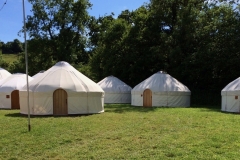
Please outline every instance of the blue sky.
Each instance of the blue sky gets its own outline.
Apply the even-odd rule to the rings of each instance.
[[[18,39],[23,42],[24,40],[23,34],[19,37],[18,34],[19,30],[22,28],[23,24],[23,13],[22,0],[0,0],[0,41],[2,41],[5,43],[9,41],[13,41],[14,39]],[[134,10],[138,8],[146,2],[147,2],[148,4],[149,0],[88,0],[93,4],[92,9],[89,10],[89,14],[96,17],[102,16],[106,14],[110,14],[112,11],[116,16],[118,15],[124,10],[129,9],[130,11]],[[30,15],[31,5],[25,0],[25,13],[26,15]],[[7,3],[4,5],[5,1]]]

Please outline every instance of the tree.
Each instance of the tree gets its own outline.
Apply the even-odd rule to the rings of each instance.
[[[23,46],[21,42],[17,39],[14,39],[14,40],[11,45],[11,47],[13,51],[13,53],[18,53],[23,52]]]
[[[0,54],[2,54],[2,47],[4,43],[0,41]]]
[[[203,39],[201,41],[198,53],[196,55],[199,59],[197,65],[203,66],[197,70],[203,70],[200,72],[206,75],[202,77],[198,80],[207,83],[205,86],[210,86],[208,87],[214,88],[220,91],[224,86],[230,82],[230,81],[239,77],[240,72],[236,67],[236,65],[240,59],[239,49],[240,50],[239,44],[240,36],[239,28],[240,26],[240,19],[239,11],[233,9],[233,6],[226,4],[221,5],[212,7],[211,9],[202,13],[201,21],[200,26],[204,27],[204,29],[198,31],[200,36],[199,35],[199,39]],[[208,65],[207,73],[203,68],[207,67]]]
[[[91,44],[95,44],[91,50],[92,54],[90,62],[91,68],[97,80],[112,74],[117,76],[129,84],[133,86],[137,84],[155,72],[163,69],[189,87],[195,97],[199,99],[198,103],[202,103],[209,99],[207,103],[211,104],[220,102],[219,98],[219,93],[226,82],[240,74],[235,66],[240,57],[238,44],[240,39],[239,29],[240,25],[239,10],[235,7],[233,1],[224,0],[220,1],[190,0],[150,0],[150,3],[140,7],[136,10],[131,12],[127,10],[122,12],[116,19],[112,19],[112,17],[106,16],[93,21],[92,27],[90,27],[90,36]],[[218,98],[206,96],[213,92]],[[197,100],[193,98],[194,103]],[[225,76],[227,72],[229,76]],[[199,91],[199,95],[195,93]]]
[[[152,0],[149,6],[151,9],[151,16],[155,19],[153,25],[166,28],[167,28],[165,46],[166,44],[167,67],[167,71],[183,83],[188,86],[193,93],[192,97],[194,102],[194,96],[201,99],[201,103],[206,102],[210,105],[213,101],[219,105],[220,99],[219,93],[229,79],[229,78],[234,79],[239,72],[233,67],[239,59],[239,49],[237,43],[239,43],[239,12],[234,10],[233,1],[216,1],[200,1],[192,0],[162,1]],[[211,93],[214,92],[210,97],[207,93]],[[217,94],[217,98],[211,96]],[[196,94],[196,91],[200,93],[202,94]],[[225,76],[227,72],[229,76]],[[206,98],[210,99],[208,102]]]
[[[0,68],[7,68],[9,66],[8,63],[5,62],[2,57],[2,47],[4,44],[4,43],[0,41]]]
[[[46,58],[49,65],[51,65],[58,61],[66,61],[70,63],[77,63],[81,62],[86,63],[88,59],[87,53],[85,49],[86,45],[86,27],[88,23],[90,18],[88,14],[87,9],[92,5],[86,0],[36,0],[28,0],[32,5],[32,10],[33,15],[27,16],[26,29],[28,34],[30,38],[28,51],[29,55],[29,59],[35,60],[31,63],[29,63],[29,68],[37,66],[40,70],[47,68],[41,68],[42,64],[46,63]]]
[[[23,52],[23,44],[17,39],[12,40],[14,41],[10,41],[6,43],[6,44],[2,42],[2,53],[5,54],[14,53],[18,53]]]
[[[116,69],[118,64],[120,60],[121,53],[122,49],[119,48],[123,45],[121,45],[121,41],[122,37],[126,30],[127,26],[127,25],[124,20],[117,20],[113,19],[111,15],[103,18],[100,17],[97,21],[93,21],[90,29],[91,29],[90,35],[91,35],[90,39],[91,41],[90,43],[94,45],[94,46],[91,51],[93,55],[91,58],[91,62],[90,62],[94,72],[97,78],[95,79],[99,80],[108,74],[115,74]],[[116,61],[116,57],[118,57],[118,61]]]
[[[93,64],[93,69],[97,73],[102,73],[102,76],[106,76],[110,74],[115,74],[129,84],[134,85],[143,80],[155,72],[162,70],[167,70],[181,78],[186,74],[186,70],[181,70],[181,68],[186,68],[188,63],[188,58],[194,51],[196,44],[192,42],[194,41],[195,24],[198,11],[203,2],[191,1],[178,0],[180,1],[166,0],[160,1],[154,0],[148,5],[142,6],[133,12],[123,11],[118,17],[118,18],[108,23],[108,29],[105,31],[98,30],[97,33],[100,37],[96,47],[94,50],[93,60],[95,60]],[[97,61],[101,63],[97,70],[96,67]]]

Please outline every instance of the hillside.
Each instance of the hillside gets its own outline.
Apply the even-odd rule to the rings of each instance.
[[[9,64],[13,63],[13,62],[18,60],[18,54],[2,54],[2,56],[3,60]]]

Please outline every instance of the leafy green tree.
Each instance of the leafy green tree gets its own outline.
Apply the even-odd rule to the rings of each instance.
[[[2,54],[2,50],[3,42],[0,41],[0,54]]]
[[[102,61],[103,52],[105,49],[105,45],[104,47],[105,41],[105,36],[107,33],[109,28],[115,20],[113,17],[113,15],[106,15],[108,16],[100,17],[97,20],[95,17],[91,17],[91,20],[89,24],[89,30],[88,34],[89,36],[88,47],[89,45],[91,55],[89,65],[91,69],[93,74],[92,73],[93,77],[91,77],[97,81],[99,81],[103,76],[104,78],[104,65]]]
[[[28,42],[29,73],[34,74],[40,70],[44,70],[58,61],[66,61],[72,64],[81,62],[82,64],[87,63],[88,59],[88,52],[85,50],[87,38],[86,37],[86,28],[89,22],[90,18],[88,14],[87,9],[92,5],[86,0],[36,0],[28,0],[32,5],[32,15],[27,17],[26,28],[30,39]],[[19,63],[24,63],[24,57],[22,57]]]
[[[220,104],[220,98],[219,94],[222,88],[227,84],[227,80],[231,79],[235,79],[239,72],[233,67],[238,60],[238,55],[239,49],[237,43],[239,43],[239,35],[238,31],[239,23],[239,11],[234,11],[234,7],[232,1],[224,1],[224,3],[218,3],[221,1],[201,1],[189,0],[167,1],[160,1],[152,0],[150,5],[152,17],[155,19],[153,25],[165,28],[167,30],[161,33],[166,33],[166,42],[165,40],[167,63],[167,71],[172,75],[188,86],[193,93],[193,98],[196,95],[201,98],[198,103],[206,102],[209,104]],[[228,76],[225,75],[228,71]],[[206,98],[210,99],[207,102]],[[206,93],[211,93],[211,97],[210,95]]]
[[[125,47],[123,53],[125,59],[122,59],[122,64],[128,64],[124,68],[125,72],[121,72],[124,80],[133,86],[137,84],[151,75],[156,72],[164,69],[164,53],[160,52],[162,46],[159,44],[163,44],[163,40],[161,36],[161,28],[156,27],[152,25],[151,16],[147,6],[141,6],[136,10],[129,14],[131,22],[130,23],[128,19],[124,18],[126,22],[130,25],[129,29],[124,39],[123,38],[123,43]],[[118,18],[122,18],[121,14]],[[119,66],[119,70],[121,69]]]
[[[151,0],[149,4],[139,7],[137,10],[130,12],[128,10],[124,11],[115,19],[110,16],[101,17],[92,21],[90,29],[90,45],[92,43],[90,65],[96,79],[99,80],[104,77],[112,74],[117,76],[129,84],[133,86],[159,70],[164,70],[185,84],[200,98],[198,102],[206,100],[206,95],[212,91],[218,96],[223,86],[229,79],[233,79],[239,73],[236,68],[233,68],[239,60],[239,30],[239,12],[237,8],[234,8],[235,3],[231,1],[179,0]],[[220,96],[216,99],[211,96],[208,96],[217,101],[212,102],[216,104]],[[225,73],[229,72],[230,77],[226,78]],[[210,103],[211,99],[207,102]]]
[[[185,70],[181,71],[180,66],[188,67],[187,59],[194,51],[194,44],[192,42],[196,25],[195,24],[198,11],[197,7],[201,8],[202,2],[194,1],[195,2],[179,1],[153,1],[148,5],[142,6],[133,12],[123,11],[116,20],[109,22],[108,28],[105,32],[97,31],[100,36],[97,46],[94,50],[92,61],[93,67],[93,72],[103,74],[99,76],[105,76],[111,74],[115,74],[130,84],[135,85],[155,72],[162,70],[170,71],[179,77],[183,76],[187,74]],[[97,61],[102,63],[97,68],[96,64]],[[175,69],[177,68],[180,72]]]
[[[9,65],[3,60],[2,55],[2,47],[4,44],[4,43],[0,41],[0,68],[4,68],[7,69]]]
[[[115,19],[110,15],[104,17],[100,17],[100,18],[92,22],[90,29],[90,41],[94,46],[91,51],[93,55],[90,60],[90,65],[92,68],[92,72],[94,73],[95,77],[98,81],[104,77],[110,75],[116,75],[123,80],[127,82],[129,81],[129,77],[127,78],[126,74],[129,73],[129,66],[133,58],[129,56],[129,47],[126,41],[126,37],[127,39],[131,26],[133,25],[131,14],[127,9],[119,15],[117,19]]]
[[[14,40],[11,45],[11,47],[14,53],[18,53],[23,52],[23,45],[18,39],[14,39]]]
[[[17,39],[13,39],[15,40],[6,43],[6,44],[3,42],[1,42],[2,48],[2,53],[4,54],[15,53],[13,54],[17,53],[15,54],[22,52],[23,50],[23,44]]]
[[[8,43],[4,43],[2,47],[2,52],[5,54],[14,53],[14,52],[12,48],[12,42],[6,42]]]
[[[200,35],[199,39],[208,39],[208,41],[203,41],[199,43],[202,47],[199,50],[196,56],[201,58],[197,63],[202,67],[198,69],[201,70],[206,76],[206,71],[203,70],[204,67],[208,66],[208,73],[206,77],[205,76],[198,80],[205,82],[207,86],[220,90],[227,84],[234,79],[238,77],[240,73],[236,67],[237,62],[240,60],[239,53],[240,46],[238,45],[239,41],[240,33],[238,29],[240,24],[239,23],[239,12],[236,10],[234,11],[232,6],[228,4],[224,4],[222,5],[213,7],[209,10],[203,13],[202,14],[202,20],[200,25],[204,25],[204,29],[199,30]]]

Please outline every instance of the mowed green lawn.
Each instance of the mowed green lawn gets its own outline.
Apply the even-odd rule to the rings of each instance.
[[[138,159],[219,159],[239,159],[240,155],[240,114],[221,113],[220,109],[194,108],[146,108],[115,104],[116,105],[105,105],[105,113],[86,116],[52,117],[51,116],[43,117],[31,117],[31,124],[32,130],[28,133],[27,120],[27,116],[23,116],[19,114],[19,110],[0,110],[0,126],[1,130],[0,143],[0,159],[61,159]]]

